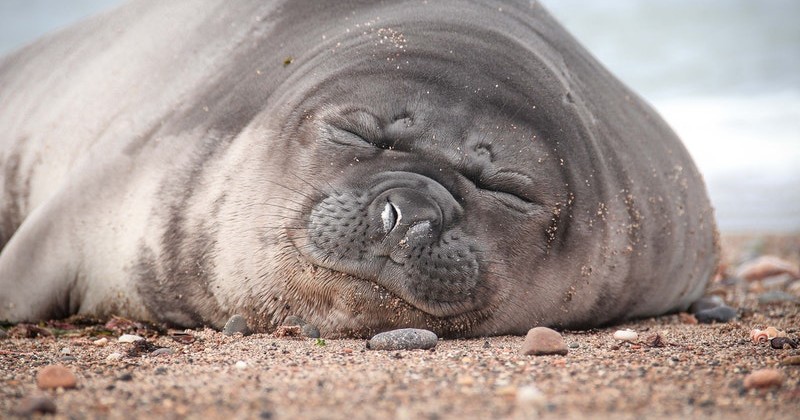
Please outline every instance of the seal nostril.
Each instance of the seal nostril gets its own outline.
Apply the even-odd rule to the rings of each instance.
[[[402,217],[402,215],[398,207],[396,206],[387,199],[387,202],[381,214],[381,218],[383,223],[384,232],[387,233],[391,232],[399,223]]]

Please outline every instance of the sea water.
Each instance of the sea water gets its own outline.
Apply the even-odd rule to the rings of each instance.
[[[725,232],[744,231],[800,233],[800,0],[541,0],[555,17],[608,68],[655,107],[683,140],[704,175],[721,230]],[[43,34],[118,4],[120,0],[1,0],[0,5],[0,54],[4,54]]]

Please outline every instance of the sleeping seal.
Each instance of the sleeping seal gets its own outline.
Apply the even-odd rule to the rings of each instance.
[[[300,316],[328,336],[362,336],[399,327],[424,327],[444,336],[519,334],[536,325],[579,328],[684,309],[703,292],[718,258],[715,222],[701,176],[680,141],[654,111],[592,58],[538,3],[525,1],[236,1],[167,2],[151,0],[132,3],[37,42],[3,59],[0,69],[0,319],[31,321],[76,314],[119,315],[184,327],[207,325],[220,328],[231,315],[242,314],[255,331],[268,331],[290,315]]]

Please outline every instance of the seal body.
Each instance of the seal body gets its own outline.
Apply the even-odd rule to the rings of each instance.
[[[703,181],[680,141],[650,107],[607,72],[535,2],[479,1],[206,1],[198,2],[138,1],[36,42],[0,61],[0,319],[30,321],[76,314],[119,315],[187,327],[209,325],[220,329],[232,314],[244,315],[253,330],[267,331],[292,314],[318,326],[323,335],[367,335],[394,328],[422,326],[446,337],[522,333],[537,325],[578,328],[683,309],[700,296],[717,262],[716,229]]]

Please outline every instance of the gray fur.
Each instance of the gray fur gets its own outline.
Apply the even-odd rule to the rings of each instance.
[[[446,336],[522,333],[537,325],[578,328],[683,309],[700,296],[718,258],[715,222],[702,179],[681,142],[648,105],[611,76],[534,1],[226,1],[169,2],[138,1],[43,39],[0,60],[0,319],[32,321],[77,313],[116,314],[188,327],[209,325],[220,329],[232,314],[243,314],[254,331],[268,331],[292,314],[318,326],[323,335],[367,335],[392,328],[424,327]]]

